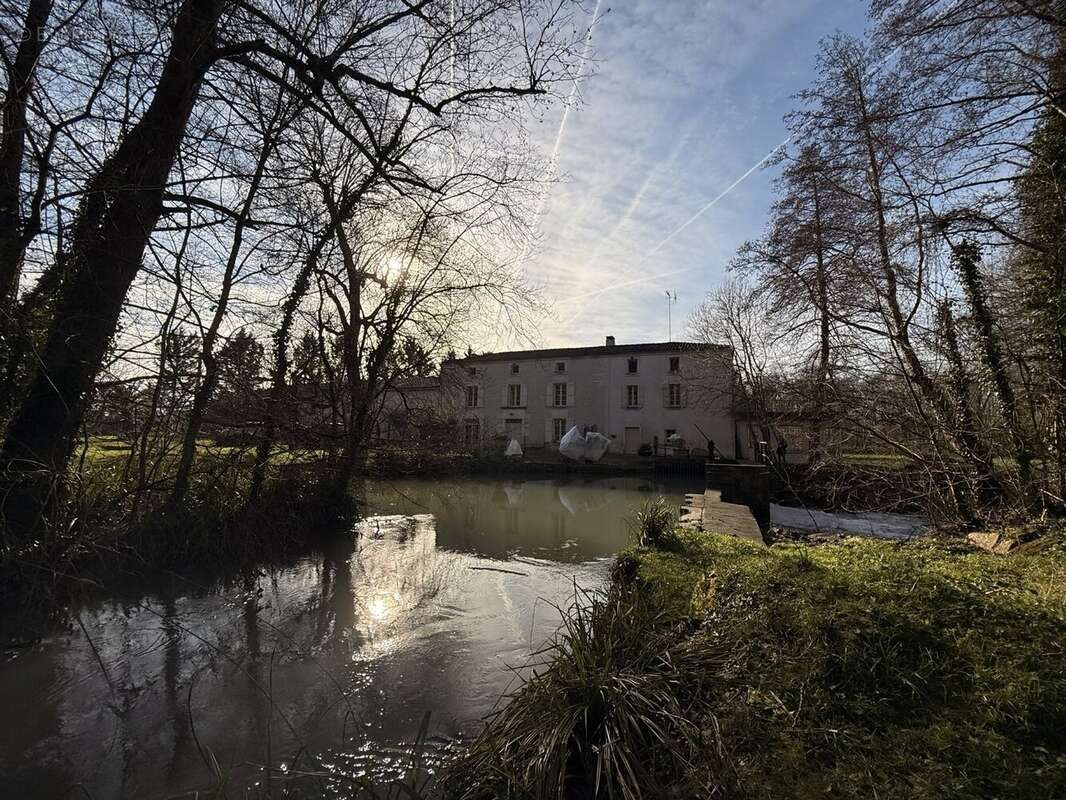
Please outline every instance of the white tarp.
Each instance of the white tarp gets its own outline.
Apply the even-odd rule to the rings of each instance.
[[[590,460],[597,461],[604,455],[610,444],[610,440],[605,436],[596,432],[591,432],[582,436],[578,427],[574,426],[560,439],[559,451],[562,455],[576,461]]]
[[[516,439],[511,439],[505,451],[505,455],[511,457],[519,457],[523,455],[522,448]]]
[[[599,460],[606,452],[610,444],[610,439],[602,434],[595,432],[590,432],[585,436],[586,446],[586,458],[594,462]]]

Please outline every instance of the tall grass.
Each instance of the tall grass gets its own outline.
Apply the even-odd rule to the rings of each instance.
[[[702,731],[690,721],[700,697],[678,690],[681,685],[699,685],[698,675],[710,675],[719,659],[713,651],[692,647],[679,627],[666,621],[639,595],[615,584],[609,592],[582,594],[566,612],[558,635],[540,652],[542,664],[451,769],[443,782],[444,797],[466,800],[496,797],[548,798],[581,797],[626,800],[658,796],[658,777],[688,775],[694,759],[709,758]],[[704,787],[687,787],[690,793],[703,794]]]
[[[654,500],[645,502],[636,514],[636,528],[640,545],[647,547],[669,548],[677,545],[675,530],[678,520],[678,515],[661,496],[660,497]]]

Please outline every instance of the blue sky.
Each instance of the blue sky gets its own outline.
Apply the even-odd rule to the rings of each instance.
[[[770,202],[771,171],[759,169],[683,230],[663,241],[786,138],[782,117],[793,103],[790,97],[810,83],[819,39],[836,30],[861,34],[865,24],[865,3],[846,0],[741,0],[602,0],[592,39],[593,65],[579,87],[580,103],[570,111],[558,153],[558,180],[546,199],[540,223],[541,242],[525,264],[529,279],[540,286],[555,311],[536,325],[535,344],[542,346],[578,346],[602,343],[604,335],[615,334],[619,343],[667,339],[666,290],[676,290],[680,299],[673,311],[674,339],[684,338],[688,314],[707,291],[724,280],[729,260],[739,245],[762,230]],[[534,139],[547,156],[556,140],[561,117],[560,110],[535,124]]]

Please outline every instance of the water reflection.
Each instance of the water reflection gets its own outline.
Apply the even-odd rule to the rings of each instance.
[[[668,484],[636,476],[585,480],[484,481],[476,480],[401,483],[368,487],[365,500],[373,513],[390,514],[430,513],[434,517],[437,547],[492,558],[507,558],[517,553],[569,562],[584,561],[612,554],[627,542],[632,512],[645,499],[666,492],[680,504],[680,495],[693,488],[685,481]]]
[[[234,787],[261,785],[286,771],[331,769],[336,775],[319,789],[342,794],[344,775],[401,768],[404,743],[412,741],[429,711],[431,743],[444,744],[472,731],[508,687],[531,650],[553,632],[557,619],[550,603],[565,603],[577,584],[590,588],[604,579],[609,557],[627,542],[630,512],[650,495],[664,493],[677,504],[690,486],[621,478],[592,481],[405,481],[364,487],[367,514],[353,532],[283,569],[202,581],[161,576],[149,594],[131,591],[71,610],[68,624],[35,647],[7,653],[0,667],[0,797],[59,797],[79,784],[90,797],[165,797],[213,785],[212,758]]]

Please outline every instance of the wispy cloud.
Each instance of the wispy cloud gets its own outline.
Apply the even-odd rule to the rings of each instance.
[[[701,3],[634,0],[605,7],[592,37],[598,72],[580,83],[581,106],[566,109],[543,126],[542,149],[563,177],[538,210],[543,245],[526,260],[531,279],[547,288],[557,312],[540,325],[542,344],[586,344],[611,331],[622,341],[661,339],[667,334],[663,289],[677,289],[682,299],[675,311],[675,328],[708,288],[721,281],[728,261],[740,243],[761,231],[770,199],[764,162],[785,136],[781,118],[790,105],[789,97],[809,83],[818,40],[835,29],[862,31],[863,9],[858,3],[775,0],[741,4],[723,0]]]

